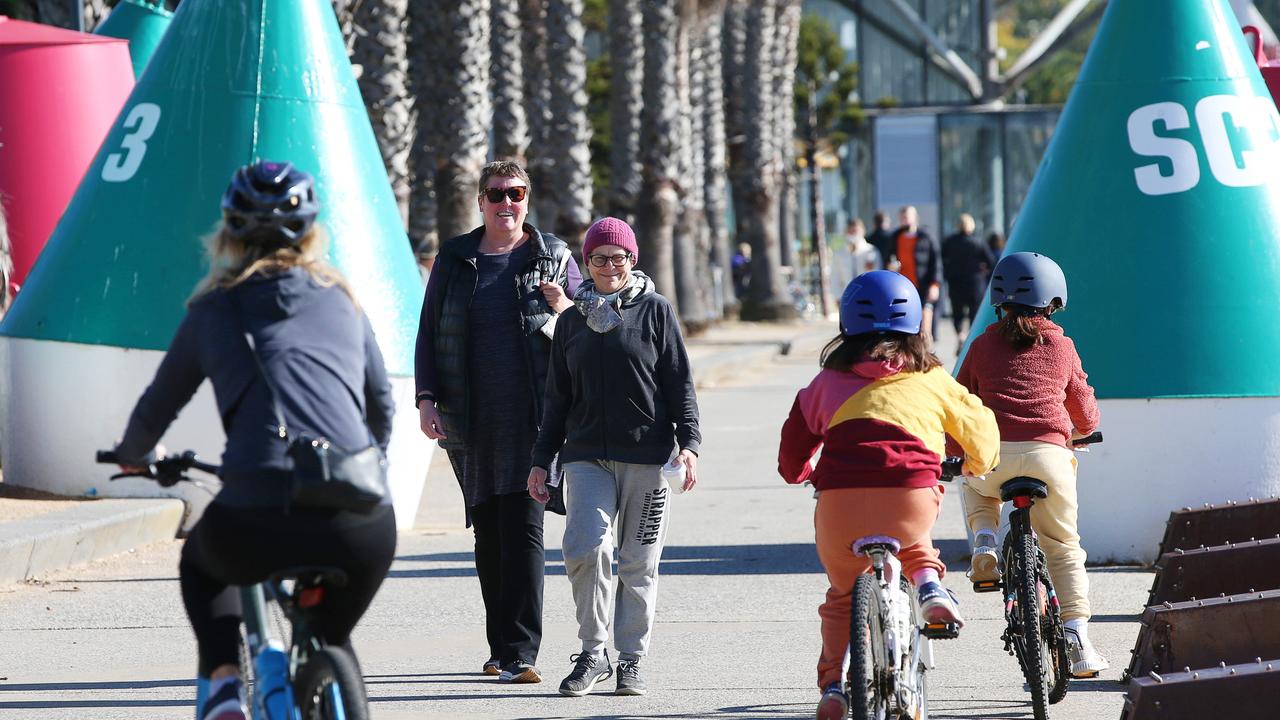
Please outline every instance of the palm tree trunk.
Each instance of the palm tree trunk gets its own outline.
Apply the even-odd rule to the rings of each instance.
[[[609,0],[608,26],[610,61],[612,76],[610,91],[610,163],[609,214],[631,223],[635,221],[635,209],[641,185],[640,142],[640,109],[643,102],[644,52],[642,42],[642,16],[635,0]]]
[[[576,251],[581,248],[583,235],[591,222],[593,213],[593,187],[591,174],[590,153],[591,128],[587,116],[585,29],[582,22],[583,0],[549,0],[547,7],[547,66],[556,70],[551,74],[550,93],[551,109],[550,152],[553,163],[550,190],[557,195],[557,215],[552,229]]]
[[[443,30],[434,41],[440,51],[436,58],[440,70],[436,75],[436,89],[427,102],[419,104],[420,113],[434,111],[440,124],[437,151],[436,191],[439,202],[439,230],[441,238],[449,238],[469,231],[478,225],[477,183],[488,152],[488,132],[492,118],[489,90],[489,8],[487,0],[419,0],[414,4],[431,5]]]
[[[680,200],[677,189],[678,165],[676,138],[679,107],[672,99],[676,92],[678,19],[677,8],[678,0],[647,0],[643,4],[643,31],[645,43],[643,93],[644,101],[641,110],[642,187],[637,211],[637,236],[641,267],[654,281],[658,291],[678,306],[673,265],[674,227],[678,217]]]
[[[680,0],[678,10],[680,15],[677,30],[676,94],[674,98],[678,106],[677,131],[677,187],[681,203],[673,240],[673,264],[680,317],[686,329],[693,334],[709,326],[706,298],[703,292],[705,285],[705,221],[700,193],[694,190],[700,185],[703,141],[700,124],[693,121],[698,117],[694,104],[693,65],[694,36],[698,17],[698,0]]]
[[[820,170],[817,164],[816,110],[815,103],[817,89],[811,81],[809,85],[808,101],[804,116],[804,147],[810,198],[810,217],[812,232],[812,247],[818,270],[818,289],[821,311],[824,317],[830,316],[833,311],[830,283],[830,261],[826,238],[824,210],[820,179]]]
[[[403,221],[407,220],[411,188],[409,158],[413,132],[412,108],[408,87],[408,64],[406,42],[406,25],[409,0],[364,0],[360,2],[337,0],[335,7],[353,65],[358,66],[357,80]]]
[[[775,73],[776,13],[778,0],[757,0],[749,4],[747,12],[747,34],[742,81],[745,133],[744,162],[751,175],[745,205],[740,212],[751,214],[748,230],[752,251],[750,283],[742,309],[743,320],[772,320],[794,317],[797,312],[789,301],[782,282],[778,231],[780,150],[778,146]]]
[[[713,307],[716,317],[724,317],[737,308],[738,304],[731,277],[731,262],[732,254],[726,222],[726,177],[727,167],[725,125],[725,102],[722,53],[725,4],[723,0],[707,13],[700,33],[704,71],[701,76],[703,83],[701,110],[705,137],[702,189],[710,248],[711,271],[718,294],[717,303]]]
[[[777,0],[777,42],[775,46],[775,84],[777,95],[776,114],[776,127],[781,158],[780,224],[779,229],[780,236],[781,264],[786,267],[793,267],[797,264],[793,257],[796,240],[796,222],[798,215],[798,188],[796,168],[794,86],[798,47],[799,27],[802,15],[801,0]]]
[[[530,142],[526,155],[528,159],[526,167],[533,187],[530,207],[538,226],[550,231],[558,214],[556,196],[551,190],[553,157],[550,153],[549,142],[551,122],[550,78],[547,62],[548,39],[547,34],[547,0],[521,0],[522,54],[525,60],[524,71],[525,103],[530,136]]]
[[[436,1],[418,0],[409,3],[407,20],[409,81],[415,104],[413,115],[413,139],[408,159],[411,185],[408,214],[409,239],[421,261],[429,267],[438,249],[440,237],[438,200],[436,190],[437,155],[440,144],[439,112],[423,110],[440,107],[439,56],[442,52],[439,40],[442,28]]]
[[[493,100],[493,141],[495,158],[511,160],[524,164],[529,143],[529,129],[524,100],[524,63],[520,19],[521,0],[491,0],[491,89]]]

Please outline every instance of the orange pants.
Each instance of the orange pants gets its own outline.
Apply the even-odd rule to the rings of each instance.
[[[853,553],[852,544],[861,537],[883,535],[899,539],[902,548],[898,554],[905,576],[909,578],[918,570],[934,568],[941,576],[946,572],[929,534],[938,515],[944,490],[937,486],[930,488],[855,488],[820,491],[815,512],[816,543],[819,557],[826,571],[830,586],[819,612],[821,620],[822,649],[817,668],[819,689],[840,680],[843,662],[850,637],[852,591],[858,576],[870,569],[870,559]]]

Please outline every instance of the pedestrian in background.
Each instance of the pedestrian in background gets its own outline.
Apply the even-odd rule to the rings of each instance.
[[[991,252],[993,257],[998,261],[1003,255],[1006,245],[1006,239],[1004,235],[998,232],[991,232],[987,238],[987,245]]]
[[[940,296],[940,285],[942,281],[942,265],[940,248],[937,241],[919,226],[917,208],[909,205],[901,208],[899,215],[900,226],[894,234],[893,247],[899,263],[898,272],[906,277],[917,289],[922,304],[923,316],[923,326],[930,342],[936,337],[938,320],[935,308]]]
[[[0,205],[0,318],[4,315],[12,299],[12,283],[13,268],[11,242],[7,229],[7,223],[2,203]]]
[[[865,272],[882,268],[881,257],[878,249],[865,238],[865,226],[860,218],[853,218],[847,223],[844,236],[844,243],[833,253],[831,287],[836,288],[845,288],[852,279]]]
[[[605,218],[594,223],[585,235],[584,252],[591,277],[576,293],[577,311],[564,314],[556,331],[546,389],[545,410],[528,477],[529,495],[541,502],[549,500],[546,483],[553,456],[558,452],[564,465],[567,518],[562,550],[577,613],[581,652],[570,657],[575,665],[558,690],[566,696],[584,696],[613,673],[607,651],[612,608],[615,646],[618,652],[616,691],[617,695],[643,695],[648,691],[639,664],[647,653],[656,610],[659,563],[670,519],[672,490],[690,491],[697,482],[697,455],[701,438],[692,373],[678,321],[670,303],[654,291],[653,281],[634,268],[639,253],[633,229],[621,219]],[[612,566],[615,545],[618,553],[618,587],[615,592]]]
[[[481,670],[506,682],[533,683],[542,681],[535,664],[541,642],[544,575],[543,504],[533,501],[525,490],[529,459],[538,428],[552,335],[558,315],[574,306],[569,298],[582,278],[565,242],[526,223],[530,191],[528,173],[516,162],[501,161],[488,164],[480,173],[478,203],[484,225],[443,243],[427,284],[416,347],[416,380],[421,430],[445,449],[463,492],[469,526],[474,528],[476,566],[485,607],[488,656]]]
[[[971,215],[962,212],[957,225],[957,232],[947,237],[942,243],[943,273],[947,285],[952,315],[952,321],[957,337],[957,356],[963,346],[970,329],[984,298],[991,271],[996,261],[988,245],[975,235],[976,223]]]
[[[873,217],[873,229],[867,240],[876,248],[880,255],[882,269],[897,271],[897,263],[895,233],[890,226],[890,218],[888,213],[882,210],[877,210]]]

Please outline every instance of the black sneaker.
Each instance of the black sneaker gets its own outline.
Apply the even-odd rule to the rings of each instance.
[[[540,683],[542,679],[540,674],[536,667],[523,661],[515,661],[501,670],[499,677],[500,682],[520,684],[529,684]]]
[[[638,696],[646,694],[647,686],[640,673],[638,658],[633,660],[620,660],[617,666],[617,683],[615,695],[628,696]]]
[[[563,695],[578,697],[589,694],[598,682],[611,676],[614,672],[608,660],[607,649],[599,656],[584,652],[571,656],[571,660],[575,663],[574,668],[562,682],[558,691]]]

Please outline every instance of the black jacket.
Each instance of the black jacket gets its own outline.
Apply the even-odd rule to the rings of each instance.
[[[450,239],[442,245],[425,292],[415,352],[415,372],[418,397],[430,397],[435,400],[447,438],[438,442],[443,449],[465,448],[470,414],[467,365],[468,319],[477,281],[476,255],[485,230],[482,226],[469,233]],[[576,288],[573,279],[579,276],[566,243],[554,235],[542,233],[530,225],[524,225],[532,247],[526,266],[517,273],[516,287],[512,287],[512,301],[518,304],[525,338],[525,356],[535,413],[529,422],[535,425],[541,413],[541,391],[544,387],[551,342],[540,330],[554,315],[538,287],[541,279],[560,283],[570,295]]]
[[[666,463],[677,446],[698,453],[701,438],[697,403],[691,368],[674,311],[667,300],[653,291],[652,283],[647,281],[646,290],[622,306],[623,325],[603,335],[589,328],[582,313],[575,310],[564,313],[558,322],[552,349],[541,428],[533,450],[532,465],[546,468],[558,450],[561,464],[584,460],[603,460],[658,465]]]
[[[354,451],[376,443],[385,451],[390,439],[394,402],[381,355],[369,321],[340,288],[319,286],[305,270],[296,268],[280,274],[254,276],[230,290],[215,290],[196,299],[183,319],[153,381],[136,404],[117,452],[123,462],[140,465],[206,377],[210,379],[227,439],[222,459],[223,489],[216,500],[233,506],[278,507],[288,498],[288,472],[293,467],[285,452],[287,443],[272,431],[277,426],[267,386],[244,338],[245,330],[252,332],[260,359],[277,391],[289,431],[328,439],[341,448]]]
[[[985,287],[996,262],[994,254],[985,241],[971,234],[957,233],[946,238],[942,245],[942,256],[945,279],[949,287],[955,291],[971,291],[976,288]]]

